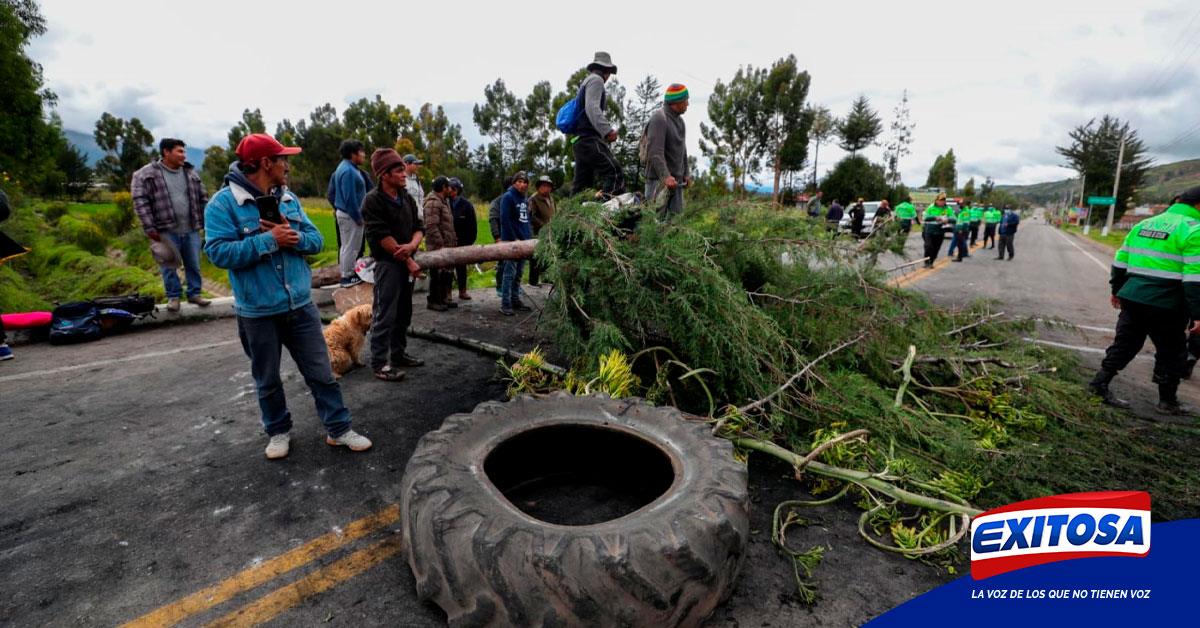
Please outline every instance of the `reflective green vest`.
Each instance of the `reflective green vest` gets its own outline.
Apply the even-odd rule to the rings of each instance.
[[[944,206],[939,207],[935,204],[931,204],[924,210],[924,222],[933,222],[940,218],[946,217],[948,214],[948,208]]]
[[[984,221],[988,224],[998,224],[1002,217],[1002,212],[993,207],[989,207],[984,213]]]
[[[984,213],[983,207],[979,206],[974,206],[969,209],[970,221],[974,222],[978,222],[982,220]]]
[[[897,206],[895,212],[897,217],[901,219],[916,219],[916,210],[914,205],[910,202],[903,202]]]
[[[1171,309],[1183,307],[1184,290],[1191,284],[1193,289],[1200,285],[1200,211],[1183,203],[1173,205],[1165,212],[1139,222],[1127,235],[1112,264],[1112,283],[1120,288],[1117,296],[1149,305]]]
[[[971,214],[972,210],[968,208],[964,208],[959,212],[955,228],[956,231],[969,231],[970,229]]]

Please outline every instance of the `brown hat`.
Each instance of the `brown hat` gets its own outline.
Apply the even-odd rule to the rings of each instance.
[[[392,148],[381,148],[375,150],[371,157],[371,167],[376,179],[380,178],[394,167],[403,167],[405,163],[401,156]]]
[[[539,176],[536,182],[536,186],[540,186],[544,184],[549,184],[552,188],[555,187],[552,179],[549,176],[543,175]]]
[[[512,179],[513,183],[522,180],[528,183],[529,179],[525,171],[518,171],[512,175]]]

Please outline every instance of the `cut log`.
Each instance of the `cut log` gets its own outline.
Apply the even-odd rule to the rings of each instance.
[[[450,268],[456,266],[491,261],[521,259],[531,257],[537,244],[537,239],[481,245],[445,248],[434,251],[418,252],[415,256],[415,261],[423,268]]]
[[[311,288],[318,288],[332,284],[338,283],[341,278],[340,270],[336,264],[335,265],[312,269],[312,277]]]

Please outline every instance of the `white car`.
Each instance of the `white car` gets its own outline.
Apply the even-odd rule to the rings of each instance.
[[[880,204],[878,201],[863,201],[864,214],[863,223],[861,234],[865,236],[873,232],[874,227],[875,215]],[[850,212],[854,205],[853,203],[844,208],[844,213],[842,218],[839,223],[839,232],[851,233],[851,219]]]

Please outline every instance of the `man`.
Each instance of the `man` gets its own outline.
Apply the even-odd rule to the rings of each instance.
[[[999,256],[995,259],[1000,260],[1005,259],[1005,251],[1007,250],[1009,262],[1013,259],[1014,253],[1014,246],[1013,241],[1015,237],[1020,220],[1018,212],[1005,205],[1001,220],[998,227],[999,239]]]
[[[360,208],[367,191],[367,187],[359,167],[365,160],[365,149],[361,141],[349,139],[342,142],[339,150],[342,159],[332,176],[330,184],[333,189],[335,215],[339,240],[339,269],[341,276],[341,288],[350,287],[362,282],[355,272],[355,265],[362,249],[363,223]]]
[[[406,353],[406,332],[411,323],[413,279],[420,272],[412,260],[424,236],[424,228],[416,205],[408,192],[406,163],[393,148],[375,150],[371,157],[371,168],[378,182],[377,187],[366,196],[362,205],[366,240],[375,263],[373,295],[373,317],[370,335],[370,364],[376,377],[382,381],[395,382],[402,380],[405,373],[398,368],[422,366],[424,362]]]
[[[934,204],[925,209],[923,217],[923,228],[922,232],[924,244],[925,268],[932,267],[938,256],[944,237],[943,227],[948,221],[949,210],[946,204],[946,193],[939,193],[935,199]]]
[[[817,219],[821,216],[822,204],[822,199],[823,193],[819,190],[807,201],[806,210],[808,216],[813,219]]]
[[[618,138],[617,130],[610,121],[606,112],[608,101],[604,83],[618,71],[607,52],[596,52],[592,63],[587,66],[588,74],[582,82],[577,93],[578,104],[583,105],[583,112],[579,119],[573,143],[575,162],[575,174],[571,190],[574,195],[595,185],[598,189],[598,196],[622,194],[626,190],[622,170],[609,146]]]
[[[912,225],[917,216],[915,207],[911,202],[911,198],[907,198],[896,207],[896,215],[900,222],[900,230],[907,235],[911,232]]]
[[[983,246],[989,248],[994,249],[996,244],[996,231],[1002,217],[1002,212],[993,206],[989,206],[984,215],[984,229]],[[991,246],[987,247],[990,239]]]
[[[500,216],[501,202],[512,183],[512,176],[506,176],[503,181],[502,189],[502,193],[491,202],[489,208],[489,228],[493,242],[501,242],[501,223]],[[496,262],[495,271],[495,286],[497,297],[502,297],[503,279],[503,267],[506,260],[500,260]]]
[[[513,175],[513,183],[501,200],[501,242],[528,240],[532,238],[528,202],[525,195],[529,185],[528,176],[521,170]],[[519,286],[524,264],[524,260],[509,260],[503,266],[501,298],[501,313],[506,316],[514,316],[514,310],[529,310],[520,300]]]
[[[843,208],[837,198],[832,203],[828,211],[825,216],[826,226],[827,230],[836,235],[838,232],[840,221],[844,214]]]
[[[160,159],[139,169],[132,177],[131,193],[135,209],[147,237],[155,241],[167,241],[178,250],[184,267],[187,284],[187,302],[206,308],[211,302],[202,296],[202,278],[200,270],[201,231],[204,227],[205,206],[208,202],[208,196],[200,179],[193,166],[186,161],[185,143],[180,139],[164,138],[159,143]],[[179,312],[182,289],[176,268],[164,266],[160,268],[170,312]]]
[[[689,93],[684,85],[676,83],[669,86],[665,92],[663,106],[651,114],[645,133],[647,145],[646,156],[646,183],[645,196],[648,204],[659,206],[657,211],[660,220],[667,220],[683,211],[683,188],[690,184],[686,143],[686,126],[682,118],[689,105]]]
[[[859,198],[849,211],[850,221],[850,229],[855,238],[859,238],[863,237],[863,227],[865,216],[865,209],[863,205],[863,199]]]
[[[969,243],[971,247],[974,247],[978,239],[980,226],[984,215],[984,207],[971,205],[969,209],[970,237]]]
[[[538,237],[543,228],[550,223],[556,212],[556,208],[552,193],[554,189],[553,181],[547,175],[543,175],[538,178],[536,185],[536,194],[529,199],[532,228],[534,237]],[[530,265],[529,280],[529,285],[536,287],[540,286],[540,279],[547,267],[542,263],[533,258]]]
[[[418,216],[423,219],[423,203],[425,196],[422,186],[419,179],[419,169],[423,164],[423,160],[419,159],[413,154],[406,154],[403,158],[406,174],[406,190],[414,202],[418,209]]]
[[[226,186],[216,193],[205,210],[208,240],[204,251],[215,266],[227,269],[234,294],[238,329],[242,346],[250,361],[265,430],[270,439],[265,452],[268,459],[284,458],[289,452],[292,421],[286,401],[280,370],[281,349],[286,347],[310,390],[330,446],[345,446],[355,452],[370,449],[372,442],[351,429],[351,414],[344,404],[340,388],[332,372],[317,307],[310,298],[311,272],[304,257],[320,253],[324,245],[320,232],[306,216],[298,199],[288,191],[289,157],[302,151],[297,147],[285,147],[268,134],[258,133],[245,136],[234,151],[238,159],[224,179]],[[261,220],[256,199],[274,196],[284,222],[277,224]]]
[[[969,205],[959,212],[954,224],[954,228],[952,236],[954,240],[947,254],[948,256],[952,255],[954,250],[957,249],[958,255],[950,260],[954,262],[960,262],[966,257],[970,256],[968,252],[969,246],[969,240],[972,228],[970,217],[972,212]]]
[[[1177,389],[1187,361],[1187,333],[1200,333],[1200,323],[1187,324],[1200,319],[1200,187],[1194,187],[1183,193],[1179,202],[1171,206],[1164,213],[1142,220],[1128,233],[1111,266],[1112,306],[1120,310],[1114,341],[1107,350],[1099,371],[1089,384],[1089,390],[1107,404],[1123,408],[1129,407],[1128,402],[1115,397],[1109,388],[1111,380],[1140,352],[1148,335],[1156,348],[1153,381],[1158,385],[1159,401],[1156,408],[1161,413],[1173,415],[1190,415],[1190,410],[1182,406],[1177,397]]]
[[[462,182],[457,178],[450,178],[450,203],[454,221],[454,229],[458,246],[469,246],[476,243],[478,228],[475,209],[472,203],[463,195],[464,187]],[[468,292],[468,272],[465,263],[454,267],[454,276],[458,282],[459,299],[464,301],[473,299]]]
[[[424,237],[427,250],[431,251],[458,246],[454,226],[454,216],[449,204],[450,190],[449,178],[440,175],[432,181],[432,190],[424,199],[424,216],[423,221],[425,229]],[[429,269],[430,281],[427,300],[428,309],[439,312],[444,312],[453,307],[458,307],[457,303],[449,300],[451,287],[450,270],[441,268]]]

